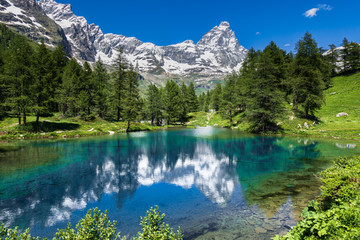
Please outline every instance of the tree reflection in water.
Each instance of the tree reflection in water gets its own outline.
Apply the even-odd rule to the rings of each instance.
[[[103,210],[108,209],[111,218],[118,220],[120,230],[124,233],[134,234],[138,230],[139,216],[144,215],[145,210],[156,204],[166,213],[169,223],[183,226],[186,238],[208,237],[210,231],[215,236],[221,233],[224,238],[224,229],[232,229],[229,239],[239,234],[239,223],[248,226],[240,235],[254,234],[266,236],[264,232],[253,230],[259,226],[269,232],[261,223],[250,219],[278,218],[271,231],[272,235],[284,229],[286,223],[279,220],[282,216],[294,220],[303,206],[317,194],[318,183],[313,174],[327,166],[328,162],[323,157],[332,157],[328,150],[324,156],[321,151],[322,147],[328,149],[330,143],[312,142],[304,142],[287,138],[264,137],[248,135],[224,129],[208,128],[201,128],[188,130],[164,131],[73,140],[49,142],[45,141],[21,143],[10,151],[0,151],[0,220],[8,226],[33,227],[33,232],[41,236],[49,237],[59,228],[65,228],[68,221],[75,223],[82,217],[89,208],[96,206]],[[343,155],[353,155],[358,149],[341,149]],[[224,227],[224,220],[228,226]]]

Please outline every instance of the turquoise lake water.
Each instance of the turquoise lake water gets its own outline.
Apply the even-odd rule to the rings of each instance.
[[[279,233],[283,233],[296,224],[301,211],[309,201],[319,194],[319,184],[316,173],[331,165],[331,160],[338,156],[350,156],[360,153],[360,149],[353,143],[314,140],[307,138],[267,137],[250,135],[225,129],[208,127],[204,128],[135,133],[79,139],[51,141],[26,141],[0,144],[0,221],[11,227],[18,226],[22,229],[31,228],[32,235],[51,238],[58,228],[65,228],[70,221],[73,227],[86,213],[88,209],[96,207],[104,211],[108,210],[110,219],[117,220],[122,235],[133,236],[140,230],[140,219],[151,206],[158,205],[161,211],[166,214],[165,221],[175,229],[180,225],[185,239],[268,239]]]

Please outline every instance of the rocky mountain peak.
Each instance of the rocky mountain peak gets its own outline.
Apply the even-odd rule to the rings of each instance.
[[[119,46],[123,49],[124,54],[128,61],[138,69],[141,74],[149,74],[147,73],[187,76],[199,75],[205,78],[214,77],[221,78],[235,70],[239,69],[246,54],[247,50],[239,44],[234,32],[230,28],[230,24],[225,21],[216,26],[212,29],[196,44],[191,40],[187,40],[183,42],[167,46],[158,46],[152,43],[143,42],[134,37],[129,37],[109,33],[104,35],[100,27],[94,24],[88,24],[87,20],[83,17],[76,16],[72,11],[70,5],[57,3],[53,0],[39,0],[38,3],[43,9],[46,14],[62,27],[71,45],[73,56],[79,59],[94,62],[99,58],[105,63],[111,65],[117,57]]]
[[[221,30],[225,31],[230,30],[230,25],[227,21],[223,21],[223,23],[222,21],[218,28]]]

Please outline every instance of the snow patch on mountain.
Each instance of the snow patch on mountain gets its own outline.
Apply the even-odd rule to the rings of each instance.
[[[131,64],[135,66],[138,71],[143,72],[150,72],[158,70],[162,70],[169,74],[173,74],[185,76],[196,74],[203,76],[224,76],[234,71],[238,71],[241,66],[247,52],[245,48],[239,44],[228,22],[223,22],[205,34],[197,44],[190,40],[180,43],[167,46],[158,46],[152,43],[143,42],[134,37],[127,37],[122,35],[108,34],[104,34],[100,28],[94,24],[89,24],[85,18],[77,16],[72,12],[71,5],[58,3],[53,0],[39,0],[38,3],[42,8],[46,14],[62,27],[71,45],[73,56],[79,59],[94,62],[99,58],[104,62],[109,65],[113,63],[117,56],[119,47],[122,48],[125,56]]]

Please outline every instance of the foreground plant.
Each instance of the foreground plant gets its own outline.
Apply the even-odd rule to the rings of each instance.
[[[55,234],[54,240],[114,240],[118,239],[125,240],[127,237],[121,237],[119,232],[116,231],[116,221],[110,221],[107,210],[104,214],[97,208],[88,211],[85,217],[78,222],[75,229],[71,228],[71,224],[69,223],[67,229],[60,229]],[[165,224],[164,220],[165,214],[162,215],[157,205],[156,207],[150,209],[145,217],[141,217],[141,222],[140,224],[142,229],[133,240],[182,240],[183,236],[180,231],[180,226],[176,234],[168,224]],[[22,233],[18,233],[18,226],[13,229],[5,227],[3,223],[0,226],[0,239],[7,240],[39,240],[39,237],[31,237],[28,228]],[[46,240],[46,238],[42,239]]]
[[[346,158],[340,158],[335,161],[334,166],[320,174],[323,185],[321,189],[322,193],[317,201],[312,201],[307,208],[303,211],[302,216],[303,220],[298,223],[289,233],[284,236],[276,236],[274,240],[292,239],[296,240],[305,239],[360,239],[360,157],[350,159]]]

